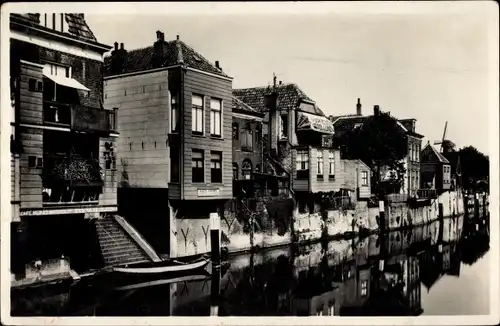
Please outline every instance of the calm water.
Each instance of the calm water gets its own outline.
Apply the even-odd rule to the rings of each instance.
[[[46,289],[12,294],[12,315],[172,316],[217,316],[350,315],[434,315],[489,314],[489,233],[485,225],[462,216],[403,232],[393,232],[382,237],[375,235],[366,238],[326,242],[294,248],[283,248],[229,257],[220,270],[209,270],[212,275],[198,275],[196,280],[183,280],[172,283],[133,289],[116,290],[103,281],[96,279],[53,290]]]

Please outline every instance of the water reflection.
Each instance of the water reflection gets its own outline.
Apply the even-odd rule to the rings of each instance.
[[[422,308],[422,297],[439,307],[439,300],[432,297],[432,288],[443,278],[457,278],[458,282],[469,282],[459,279],[464,265],[473,265],[489,251],[489,234],[485,225],[461,216],[411,230],[394,232],[381,237],[374,235],[361,239],[344,240],[319,243],[303,247],[274,249],[256,254],[237,255],[229,258],[221,268],[212,270],[210,275],[201,275],[171,283],[135,289],[117,291],[95,281],[86,284],[82,282],[72,287],[68,296],[61,298],[56,310],[45,307],[28,307],[22,303],[34,301],[24,293],[22,298],[13,296],[13,313],[36,315],[155,316],[235,316],[338,315],[342,316],[383,315],[418,315],[426,312]],[[487,282],[488,274],[481,270],[475,272],[475,277]],[[463,307],[451,307],[452,313],[460,314]],[[425,291],[426,295],[422,296],[421,291]]]

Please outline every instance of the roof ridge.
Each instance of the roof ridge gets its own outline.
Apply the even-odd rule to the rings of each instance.
[[[223,72],[222,69],[218,68],[209,60],[200,53],[190,46],[185,42],[179,39],[175,41],[179,42],[176,44],[180,44],[182,47],[182,45],[186,47],[193,52],[196,56],[200,57],[200,59],[204,60],[213,68],[217,70],[224,76],[228,77],[228,75]]]

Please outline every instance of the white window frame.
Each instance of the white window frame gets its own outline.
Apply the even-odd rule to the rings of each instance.
[[[368,180],[369,176],[368,175],[368,171],[361,171],[361,176],[362,186],[368,186]],[[366,175],[366,178],[365,177]],[[366,183],[365,181],[366,180]]]
[[[191,129],[193,134],[203,136],[204,134],[204,125],[205,101],[205,97],[202,95],[196,94],[192,94],[192,103],[191,108],[192,112],[191,123]],[[195,104],[195,99],[199,99],[200,97],[201,101],[201,105],[197,100]],[[201,107],[201,114],[200,116],[200,111],[199,107]],[[201,117],[201,122],[199,121],[200,119]]]
[[[170,125],[170,129],[171,133],[175,133],[179,132],[178,127],[179,129],[179,109],[178,104],[177,94],[173,94],[169,92],[171,100],[170,107],[170,118],[171,122]]]
[[[335,175],[335,155],[334,151],[329,151],[328,157],[329,169],[329,177],[334,177]]]
[[[318,177],[323,177],[324,171],[324,167],[323,152],[322,150],[318,150],[317,153],[317,169],[318,167],[317,173]]]
[[[367,280],[363,280],[362,282],[361,280],[361,296],[366,296],[368,293],[368,282]]]
[[[296,164],[296,170],[298,171],[305,170],[309,170],[309,154],[308,150],[299,150],[297,151]]]
[[[214,183],[221,183],[223,182],[222,167],[223,153],[218,151],[211,151],[210,154],[210,162],[211,178],[211,182]],[[213,181],[212,178],[212,170],[215,169],[220,170],[221,176],[221,180],[217,181]]]
[[[223,124],[222,120],[223,116],[223,100],[218,98],[211,98],[210,101],[210,135],[214,137],[218,137],[222,138],[222,128]]]

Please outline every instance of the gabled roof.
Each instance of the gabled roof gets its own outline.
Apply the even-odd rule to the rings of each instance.
[[[165,41],[163,47],[163,62],[161,67],[165,67],[177,65],[183,63],[185,66],[221,76],[228,77],[222,70],[216,67],[199,53],[182,41],[177,39],[178,40]],[[153,64],[154,45],[149,47],[141,48],[128,51],[123,62],[121,74],[149,70],[156,68]],[[106,77],[114,74],[111,70],[111,56],[106,56],[104,63],[104,73]]]
[[[450,164],[450,162],[440,153],[429,143],[424,147],[422,151],[421,158],[421,162],[423,163],[430,162],[428,163],[437,162],[444,164]]]
[[[84,14],[78,13],[65,13],[64,16],[66,21],[68,25],[68,31],[67,33],[77,38],[97,42],[97,40],[90,28],[87,24],[84,18]],[[21,20],[28,23],[39,25],[40,23],[40,14],[34,13],[27,13],[25,14],[11,14],[11,17]],[[39,27],[46,28],[40,25]]]
[[[277,92],[277,105],[278,109],[286,110],[291,109],[296,109],[300,99],[313,103],[315,102],[310,98],[294,83],[276,85],[275,91]],[[233,95],[260,112],[265,112],[264,95],[272,91],[271,87],[252,87],[254,88],[236,89],[233,90]],[[320,115],[325,116],[322,110],[318,106],[314,104],[316,113]]]

